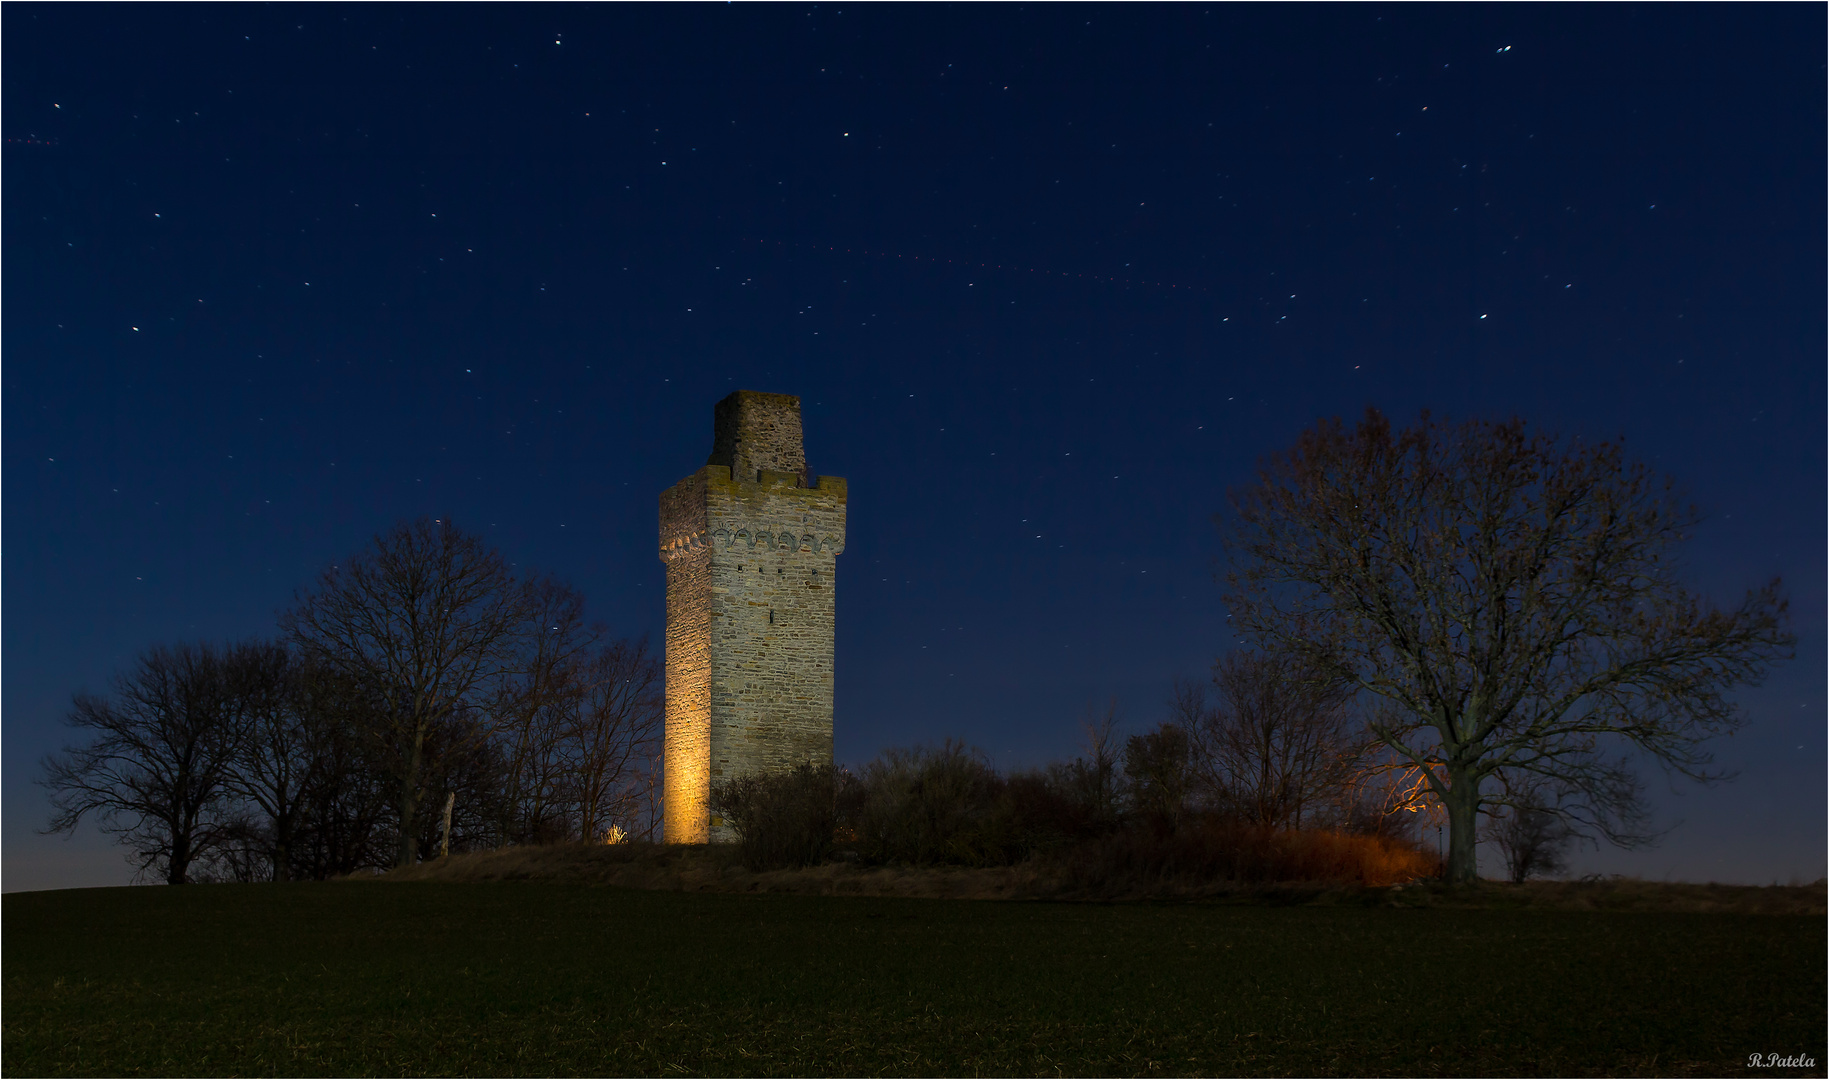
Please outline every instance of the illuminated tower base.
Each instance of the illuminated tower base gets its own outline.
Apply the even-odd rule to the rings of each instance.
[[[707,807],[714,780],[832,759],[835,598],[835,561],[845,542],[847,484],[839,477],[811,477],[806,468],[798,397],[738,390],[716,405],[714,447],[707,464],[660,496],[660,556],[667,565],[665,796],[665,842],[698,843],[735,839]]]

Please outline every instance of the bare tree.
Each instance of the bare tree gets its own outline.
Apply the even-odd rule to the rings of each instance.
[[[1576,834],[1555,808],[1560,801],[1539,782],[1527,780],[1518,791],[1511,792],[1509,804],[1490,817],[1484,833],[1500,850],[1511,882],[1522,885],[1529,877],[1559,874],[1566,869],[1564,853]]]
[[[500,718],[506,789],[503,793],[501,833],[511,843],[562,838],[571,834],[565,798],[572,779],[566,758],[566,739],[589,689],[581,671],[602,632],[586,625],[583,598],[574,588],[550,578],[529,582],[525,589],[527,624],[520,654],[522,661],[504,685],[495,711]]]
[[[1299,828],[1323,809],[1342,815],[1368,762],[1364,722],[1351,709],[1353,687],[1308,666],[1300,657],[1287,653],[1233,651],[1214,663],[1211,704],[1204,686],[1178,684],[1173,705],[1178,720],[1192,735],[1197,772],[1220,809],[1247,821],[1272,827]]]
[[[1048,769],[1050,782],[1063,791],[1097,823],[1109,824],[1117,820],[1122,748],[1117,733],[1122,718],[1115,696],[1107,704],[1102,714],[1092,702],[1087,703],[1081,721],[1083,755],[1065,763],[1057,763]]]
[[[384,839],[394,787],[377,758],[376,725],[369,718],[380,706],[367,699],[358,683],[331,677],[320,667],[301,683],[301,710],[311,734],[316,761],[312,781],[303,791],[301,816],[291,846],[292,876],[320,880],[393,864],[395,850]]]
[[[1123,755],[1123,770],[1131,808],[1148,820],[1174,830],[1186,812],[1196,782],[1191,742],[1187,730],[1174,722],[1165,722],[1150,731],[1126,739]]]
[[[234,816],[227,802],[236,759],[246,738],[245,716],[219,652],[206,645],[156,647],[143,654],[133,670],[116,678],[110,697],[77,693],[65,723],[92,736],[86,744],[69,747],[41,762],[41,784],[49,789],[54,812],[46,832],[71,832],[92,813],[104,832],[118,835],[137,860],[139,877],[162,877],[169,885],[189,882],[193,864],[229,839]]]
[[[280,622],[308,659],[361,684],[373,699],[373,736],[389,778],[397,830],[396,865],[413,863],[418,850],[419,808],[425,796],[427,740],[438,729],[444,750],[457,753],[487,739],[495,727],[490,707],[499,701],[503,683],[522,668],[521,648],[529,607],[523,590],[496,549],[447,522],[422,519],[378,535],[366,549],[324,573],[315,589],[304,594]]]
[[[1304,432],[1292,449],[1265,459],[1255,483],[1232,494],[1233,515],[1220,523],[1230,558],[1227,602],[1240,632],[1261,646],[1291,651],[1364,692],[1376,736],[1422,772],[1450,822],[1449,881],[1474,881],[1477,822],[1484,804],[1508,800],[1483,788],[1491,777],[1534,774],[1565,792],[1564,817],[1617,844],[1646,842],[1641,788],[1629,755],[1641,753],[1669,771],[1701,781],[1716,779],[1706,741],[1743,723],[1725,692],[1755,682],[1795,645],[1777,580],[1751,592],[1731,611],[1708,606],[1678,582],[1671,555],[1699,518],[1645,467],[1627,460],[1620,445],[1558,440],[1529,432],[1522,421],[1447,426],[1426,416],[1401,433],[1373,409],[1353,430],[1332,419]]]
[[[444,803],[451,799],[453,806],[449,841],[450,851],[459,852],[495,848],[505,843],[522,842],[501,833],[502,821],[515,818],[512,809],[505,804],[508,785],[504,740],[497,738],[476,738],[477,723],[469,719],[434,724],[426,739],[424,786],[431,812],[417,816],[413,838],[415,860],[433,858],[440,852]],[[558,838],[550,834],[530,839]]]
[[[283,642],[253,642],[231,649],[225,658],[226,675],[243,708],[248,732],[233,763],[232,790],[259,811],[258,821],[251,816],[241,827],[246,839],[260,849],[272,881],[287,881],[291,875],[293,842],[304,810],[305,797],[319,769],[320,749],[310,714],[301,707],[307,699],[302,682],[308,676]]]
[[[581,672],[582,697],[573,723],[566,734],[568,768],[580,837],[588,842],[600,838],[614,825],[631,834],[652,827],[644,806],[653,786],[648,772],[657,757],[664,721],[664,671],[643,640],[619,641],[602,648]]]

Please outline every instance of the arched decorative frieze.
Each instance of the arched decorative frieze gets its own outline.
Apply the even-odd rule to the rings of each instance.
[[[662,558],[666,559],[708,546],[721,551],[744,551],[791,552],[836,555],[844,549],[842,536],[812,532],[799,532],[788,528],[774,529],[738,525],[734,527],[724,526],[711,531],[676,538],[662,546]]]
[[[660,558],[668,561],[708,547],[711,539],[705,531],[701,530],[693,533],[676,536],[664,542],[660,549]]]

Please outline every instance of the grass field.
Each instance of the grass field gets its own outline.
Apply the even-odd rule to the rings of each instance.
[[[640,891],[547,882],[324,884],[110,889],[5,896],[2,1066],[8,1075],[105,1074],[1049,1074],[1824,1074],[1826,925],[1821,917],[1420,907],[1018,903]],[[1815,1069],[1746,1069],[1749,1054],[1809,1054]]]

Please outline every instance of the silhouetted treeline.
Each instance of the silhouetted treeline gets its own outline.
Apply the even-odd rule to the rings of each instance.
[[[659,819],[664,673],[643,642],[612,641],[585,620],[582,597],[564,582],[514,573],[494,548],[440,520],[398,526],[328,571],[280,617],[277,637],[221,647],[198,643],[151,648],[102,695],[77,694],[67,721],[83,737],[43,764],[59,831],[92,816],[129,847],[142,877],[163,881],[320,879],[462,851],[525,843],[654,839]],[[744,858],[754,866],[807,865],[836,857],[879,863],[1005,866],[1043,855],[1104,883],[1191,875],[1255,880],[1374,877],[1411,873],[1422,861],[1412,842],[1415,802],[1351,708],[1349,689],[1287,655],[1239,653],[1220,660],[1209,683],[1177,686],[1168,722],[1120,740],[1115,709],[1088,720],[1085,754],[1040,770],[1003,773],[960,744],[887,752],[855,773],[822,765],[719,783],[713,810],[739,834]],[[1523,873],[1550,865],[1556,838],[1545,822],[1520,818],[1515,838]]]
[[[102,695],[78,693],[66,721],[82,738],[42,765],[55,812],[49,830],[66,832],[90,815],[127,846],[143,878],[166,881],[320,879],[457,851],[518,843],[652,836],[659,818],[663,672],[643,641],[615,641],[584,621],[582,597],[562,582],[514,575],[496,551],[442,521],[399,526],[323,576],[282,618],[279,637],[223,647],[199,643],[152,647]]]

